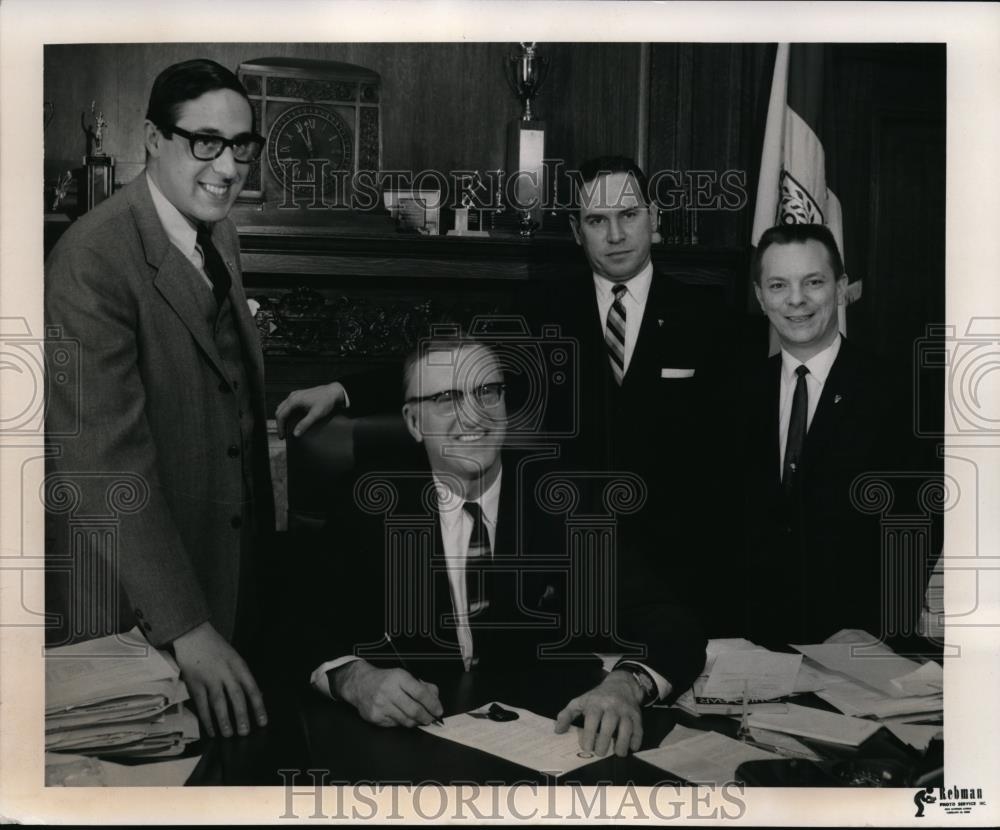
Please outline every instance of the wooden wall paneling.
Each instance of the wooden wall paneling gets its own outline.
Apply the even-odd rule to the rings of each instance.
[[[416,170],[490,169],[502,166],[506,123],[518,114],[518,106],[503,77],[503,60],[516,45],[499,43],[449,44],[251,44],[119,44],[52,46],[46,48],[44,88],[46,101],[52,101],[55,115],[46,135],[46,175],[49,179],[66,167],[79,165],[85,142],[78,123],[81,110],[97,99],[110,123],[107,150],[134,173],[144,160],[142,125],[150,87],[157,73],[172,62],[206,56],[234,70],[241,62],[260,57],[301,57],[358,63],[381,73],[384,83],[383,161],[387,169]]]
[[[909,289],[935,299],[924,312],[926,323],[943,320],[943,248],[941,271],[933,265],[936,234],[943,240],[944,208],[945,48],[940,44],[835,45],[827,74],[825,128],[831,145],[827,155],[829,182],[841,200],[844,220],[845,267],[852,279],[863,279],[864,296],[848,310],[848,335],[870,348],[899,354],[906,349],[900,345],[912,341],[916,313],[906,323],[908,300],[901,298],[900,316],[887,298]],[[894,261],[900,243],[921,254],[915,257],[913,275],[882,273],[883,263]],[[931,124],[938,124],[942,138],[934,151]],[[886,212],[881,205],[887,199],[899,208]],[[902,135],[912,128],[912,147]],[[885,141],[897,141],[892,152],[884,146]]]
[[[650,125],[648,173],[652,175],[656,170],[677,168],[677,143],[678,139],[677,106],[679,87],[677,65],[679,45],[670,43],[655,43],[651,45],[650,77]]]
[[[633,154],[635,150],[637,134],[639,43],[578,43],[574,44],[545,44],[541,47],[551,62],[548,99],[539,105],[539,116],[547,125],[547,156],[563,159],[567,167],[574,168],[581,161],[594,156],[615,153]]]
[[[738,44],[704,44],[692,49],[692,85],[690,133],[692,137],[689,167],[695,203],[692,207],[696,217],[699,244],[739,244],[737,230],[730,220],[732,216],[716,208],[699,209],[698,201],[719,196],[721,177],[725,171],[736,167],[739,162],[737,155],[740,126],[739,92],[744,80],[739,73]]]

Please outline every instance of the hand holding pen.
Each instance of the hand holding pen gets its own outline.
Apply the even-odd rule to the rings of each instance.
[[[436,685],[416,678],[407,667],[387,634],[386,639],[401,666],[394,668],[377,668],[364,659],[356,659],[329,671],[332,694],[355,707],[364,720],[380,726],[402,726],[411,727],[433,723],[444,726],[441,716],[443,712]]]
[[[412,699],[427,711],[432,717],[435,724],[444,726],[444,722],[440,716],[443,710],[437,697],[437,688],[434,684],[426,683],[418,679],[409,668],[405,661],[398,651],[389,634],[385,631],[384,636],[391,648],[401,668],[405,671],[419,683],[426,687],[432,688],[435,706],[428,707],[428,702],[423,695],[414,696],[410,695]]]

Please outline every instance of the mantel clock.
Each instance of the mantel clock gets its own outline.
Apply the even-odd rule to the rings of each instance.
[[[252,165],[240,201],[245,209],[251,205],[265,215],[254,222],[267,225],[269,217],[278,224],[303,222],[308,214],[357,206],[358,185],[367,174],[371,183],[366,196],[376,192],[377,174],[381,166],[381,78],[375,71],[349,64],[309,59],[263,58],[241,63],[237,74],[247,90],[259,130],[267,139],[263,157]]]

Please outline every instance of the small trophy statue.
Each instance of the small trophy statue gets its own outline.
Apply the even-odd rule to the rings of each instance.
[[[81,113],[81,126],[86,137],[86,152],[83,160],[84,166],[84,177],[83,186],[79,189],[84,195],[83,211],[88,211],[102,201],[110,196],[113,191],[114,158],[104,153],[103,144],[106,130],[109,125],[102,112],[96,109],[96,101],[91,102],[91,112],[94,122],[92,126],[86,123],[86,113]]]
[[[479,174],[465,175],[459,177],[461,197],[461,207],[455,209],[455,227],[447,232],[447,235],[464,236],[489,236],[489,232],[482,227],[482,207],[479,196],[486,188]],[[476,228],[470,230],[469,226],[470,210],[475,210]]]

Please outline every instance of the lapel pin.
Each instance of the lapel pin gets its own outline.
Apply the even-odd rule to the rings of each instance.
[[[663,326],[664,322],[664,320],[660,318],[658,318],[657,321],[658,326],[661,327]]]
[[[842,397],[840,394],[836,394],[833,400],[835,404],[839,403],[842,401]]]

